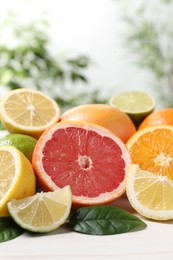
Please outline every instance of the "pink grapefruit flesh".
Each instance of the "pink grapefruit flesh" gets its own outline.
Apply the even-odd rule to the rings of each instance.
[[[127,170],[130,165],[130,159],[129,154],[123,142],[113,134],[107,130],[99,126],[87,123],[77,122],[61,122],[53,126],[46,131],[45,131],[36,144],[33,155],[33,166],[38,180],[44,190],[54,190],[70,184],[73,195],[73,204],[82,205],[105,204],[111,202],[122,195],[125,190],[125,178]]]

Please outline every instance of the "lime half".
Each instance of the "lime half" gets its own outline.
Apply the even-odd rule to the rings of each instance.
[[[145,92],[141,91],[126,91],[128,92],[123,92],[117,95],[113,96],[110,100],[110,105],[114,106],[114,107],[118,108],[122,111],[126,113],[132,120],[135,124],[136,125],[137,125],[149,114],[154,110],[155,106],[155,101],[153,97],[149,94]]]

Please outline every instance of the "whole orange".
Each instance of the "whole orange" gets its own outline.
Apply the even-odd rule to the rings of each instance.
[[[155,125],[173,125],[173,108],[167,108],[163,109],[157,110],[148,115],[142,122],[139,127],[139,129],[146,128],[144,127]]]
[[[61,115],[60,121],[68,120],[77,121],[84,121],[102,126],[110,131],[120,138],[125,144],[129,138],[136,132],[136,128],[134,124],[127,114],[126,114],[118,109],[107,104],[87,104],[85,105],[81,105],[68,110]]]

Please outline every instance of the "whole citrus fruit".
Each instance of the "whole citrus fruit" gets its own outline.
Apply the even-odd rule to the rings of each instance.
[[[126,143],[129,138],[136,132],[136,129],[134,124],[130,118],[123,112],[116,108],[106,104],[88,104],[84,105],[78,106],[68,110],[61,115],[60,121],[68,120],[77,121],[81,120],[84,121],[99,125],[106,128],[107,129],[116,135],[125,143]]]
[[[142,122],[139,127],[139,129],[140,129],[144,128],[148,126],[159,125],[173,125],[173,108],[164,108],[166,109],[161,109],[153,112],[146,117]]]
[[[32,160],[32,156],[33,150],[37,141],[38,140],[30,136],[22,134],[9,134],[1,138],[0,139],[0,146],[11,146],[15,147],[23,153],[30,161]]]
[[[80,121],[65,121],[56,124],[45,131],[39,139],[34,149],[32,160],[32,163],[38,182],[44,191],[52,191],[68,185],[71,187],[73,196],[72,200],[75,207],[86,205],[106,204],[113,201],[122,195],[125,191],[125,178],[131,162],[129,154],[123,142],[116,136],[105,128],[93,124]]]

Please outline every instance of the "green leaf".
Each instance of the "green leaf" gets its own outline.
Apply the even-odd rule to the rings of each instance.
[[[0,242],[4,242],[10,240],[11,240],[19,236],[24,233],[24,230],[20,227],[13,221],[11,217],[1,217],[0,220]]]
[[[70,74],[72,75],[70,75],[72,80],[74,82],[78,81],[79,80],[83,81],[83,82],[87,83],[87,81],[86,77],[81,74],[80,74],[77,72],[73,71],[72,70]]]
[[[86,68],[90,65],[91,61],[90,60],[87,56],[82,55],[75,58],[66,60],[68,61],[66,62],[70,64],[73,66],[82,68]]]
[[[137,217],[122,209],[112,206],[90,206],[88,207],[84,207],[79,209],[72,214],[69,221],[68,226],[74,230],[75,231],[82,233],[94,235],[107,235],[123,233],[134,230],[138,230],[147,226],[144,222]]]

